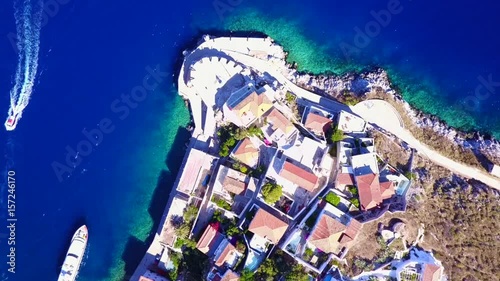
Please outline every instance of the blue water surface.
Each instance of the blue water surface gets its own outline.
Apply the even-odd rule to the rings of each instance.
[[[385,67],[408,101],[423,111],[435,114],[452,125],[466,129],[479,129],[500,137],[500,103],[498,83],[492,83],[489,94],[482,92],[479,99],[475,92],[483,80],[500,81],[499,57],[500,41],[496,29],[500,26],[499,3],[485,0],[480,4],[462,1],[448,2],[400,0],[398,14],[391,14],[391,20],[356,53],[345,57],[340,43],[355,44],[356,26],[362,31],[374,18],[373,14],[397,4],[390,1],[274,1],[210,1],[192,0],[177,2],[151,0],[143,1],[70,1],[61,1],[57,11],[52,13],[41,30],[38,74],[32,98],[15,132],[0,132],[5,168],[16,171],[16,274],[7,273],[7,242],[0,236],[0,267],[3,280],[56,280],[72,234],[80,224],[87,223],[90,233],[89,244],[79,280],[126,280],[144,253],[165,203],[182,155],[187,135],[181,128],[190,120],[188,112],[175,90],[174,79],[182,50],[191,46],[202,33],[215,30],[256,31],[269,33],[288,50],[290,60],[296,61],[302,70],[318,73],[328,71],[339,73],[377,65]],[[16,30],[13,3],[9,0],[0,3],[0,111],[6,116],[18,58],[7,35]],[[66,146],[73,149],[86,138],[82,130],[92,130],[105,118],[109,119],[115,130],[102,136],[102,141],[86,156],[80,155],[81,162],[59,180],[52,166],[54,162],[65,163]],[[154,90],[124,116],[124,111],[112,110],[112,104],[124,105],[120,98],[142,84],[148,68],[168,72]],[[2,186],[2,224],[6,222],[6,185]]]

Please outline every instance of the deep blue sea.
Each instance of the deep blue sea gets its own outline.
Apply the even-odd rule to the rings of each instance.
[[[0,222],[0,267],[2,280],[56,280],[72,234],[84,222],[89,228],[89,246],[78,280],[126,280],[144,253],[159,220],[184,151],[188,135],[184,129],[189,120],[189,113],[176,93],[174,81],[181,52],[206,31],[255,31],[268,33],[289,51],[289,59],[298,63],[300,69],[316,73],[331,72],[339,74],[372,66],[381,66],[387,69],[406,100],[423,111],[437,115],[455,127],[486,131],[500,138],[500,39],[497,30],[500,26],[500,4],[491,0],[478,3],[467,1],[441,3],[434,1],[279,1],[219,0],[211,1],[191,0],[176,2],[147,0],[143,1],[45,0],[39,38],[27,24],[23,39],[29,54],[39,47],[38,65],[26,64],[36,71],[31,99],[15,131],[0,130],[0,149],[3,153]],[[0,111],[6,119],[9,106],[9,93],[16,83],[16,71],[19,60],[11,39],[20,23],[28,21],[40,8],[34,0],[5,0],[0,3]],[[16,189],[15,274],[8,272],[7,189],[5,183],[8,170],[15,171]],[[91,131],[104,121],[112,131],[100,137],[98,146],[87,147],[87,153],[67,156],[74,166],[65,164],[67,151],[85,145],[87,138],[81,131]],[[139,89],[145,79],[157,86],[145,94],[140,102],[127,104],[123,97]],[[54,162],[68,167],[59,179],[53,169]],[[26,5],[32,5],[31,13],[24,14]],[[156,69],[156,76],[150,78],[152,69]]]

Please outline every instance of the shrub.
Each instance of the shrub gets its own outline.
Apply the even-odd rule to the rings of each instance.
[[[253,272],[248,269],[244,269],[241,273],[240,277],[240,281],[251,281],[255,280],[254,276],[254,272]]]
[[[177,248],[182,248],[182,246],[185,246],[192,249],[196,248],[196,242],[190,239],[184,238],[182,238],[178,237],[175,242],[174,247]]]
[[[344,135],[343,131],[340,130],[336,127],[333,131],[333,132],[330,138],[331,142],[335,143],[344,139]]]
[[[358,190],[356,186],[350,185],[348,186],[347,187],[348,191],[354,196],[358,195]]]
[[[310,260],[313,256],[314,255],[314,251],[312,249],[308,248],[306,248],[303,254],[303,258],[306,260]]]
[[[188,238],[188,237],[190,233],[192,224],[190,223],[185,223],[175,230],[176,235],[181,238],[184,239]]]
[[[290,92],[288,90],[285,96],[285,98],[286,102],[290,104],[291,103],[295,101],[296,96]]]
[[[264,278],[261,279],[269,280],[273,280],[273,279],[279,272],[276,265],[275,261],[271,259],[265,259],[265,260],[260,266],[257,270],[258,275]]]
[[[319,216],[319,211],[317,210],[306,220],[305,224],[310,228],[312,228],[314,225],[316,221],[318,216]]]
[[[238,252],[243,253],[245,252],[246,248],[245,242],[244,244],[242,241],[238,240],[236,243],[236,248]]]
[[[349,106],[353,106],[360,102],[361,101],[357,98],[353,96],[347,95],[345,96],[344,97],[344,103]]]
[[[214,197],[212,200],[217,206],[226,210],[231,210],[231,205],[224,200],[220,198]]]
[[[416,174],[409,171],[405,173],[404,176],[410,180],[416,180]]]
[[[360,207],[359,200],[356,198],[352,198],[349,200],[355,207],[359,208]]]
[[[279,200],[283,193],[282,192],[282,187],[279,185],[273,183],[267,182],[262,188],[261,192],[265,201],[270,204],[273,204]]]
[[[239,169],[241,173],[247,174],[248,170],[248,168],[246,166],[242,165],[241,165]]]
[[[197,215],[199,210],[196,206],[191,205],[187,207],[183,216],[185,222],[190,222],[195,219]]]
[[[231,222],[227,228],[226,233],[229,236],[233,236],[239,234],[241,234],[242,231],[232,222],[232,224]]]
[[[341,198],[337,195],[331,192],[330,193],[329,192],[325,198],[325,201],[333,205],[334,206],[338,206],[338,205],[340,202]]]
[[[297,265],[294,266],[291,272],[290,272],[285,276],[285,280],[288,281],[307,281],[309,280],[309,276],[308,275],[305,271],[303,266],[297,264]]]

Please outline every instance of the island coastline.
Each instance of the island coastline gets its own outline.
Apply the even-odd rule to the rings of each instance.
[[[448,126],[434,117],[423,113],[411,107],[392,87],[386,72],[379,68],[359,74],[352,73],[341,76],[313,76],[309,74],[296,71],[293,66],[286,61],[286,52],[269,38],[265,38],[275,47],[281,48],[281,51],[277,51],[278,57],[267,55],[268,62],[279,67],[283,75],[299,87],[338,101],[350,96],[357,103],[367,99],[379,98],[383,100],[387,99],[397,103],[406,111],[402,115],[407,114],[414,126],[432,129],[435,133],[440,135],[456,145],[460,145],[464,149],[474,150],[475,153],[490,152],[495,155],[496,151],[500,152],[500,146],[497,140],[477,134],[470,139],[469,134],[461,132]],[[216,146],[220,145],[217,141],[213,143],[210,137],[215,131],[204,132],[205,128],[196,127],[196,123],[200,124],[193,112],[200,109],[193,109],[192,100],[182,93],[180,84],[179,89],[190,111],[192,119],[189,129],[193,134],[193,138],[190,143],[190,149],[198,147],[199,149],[207,151],[207,155],[214,155]],[[366,94],[370,92],[377,92],[380,88],[387,97],[375,97]],[[167,205],[161,222],[165,223],[171,207]],[[206,35],[203,40],[198,42],[198,46],[212,39]],[[156,234],[161,235],[164,226],[161,225]],[[201,144],[195,139],[201,137],[206,143]],[[365,81],[362,87],[356,87],[361,80]],[[182,69],[178,78],[185,79]],[[329,83],[336,84],[332,88],[324,85]],[[190,55],[191,51],[184,51],[184,56]],[[183,172],[181,167],[176,183]],[[171,197],[176,195],[175,189],[172,189]],[[142,274],[143,269],[137,269],[136,273]],[[188,151],[183,161],[185,162],[190,152]],[[498,164],[497,159],[488,160]],[[232,50],[224,52],[231,54]],[[257,57],[263,54],[255,53]],[[207,114],[206,110],[212,109],[202,109]],[[207,202],[205,197],[202,202]],[[196,218],[194,224],[198,223]],[[325,80],[330,81],[325,84]],[[439,261],[435,261],[440,266]]]

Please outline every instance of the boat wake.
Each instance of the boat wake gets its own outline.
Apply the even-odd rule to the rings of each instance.
[[[31,0],[14,0],[14,13],[16,25],[17,39],[18,62],[14,80],[14,85],[10,92],[10,107],[8,111],[8,117],[4,125],[9,132],[16,128],[17,124],[29,102],[33,89],[37,72],[40,38],[40,34],[42,19],[42,12],[43,4],[37,0],[33,4]]]

